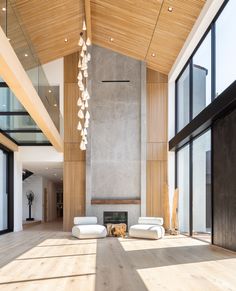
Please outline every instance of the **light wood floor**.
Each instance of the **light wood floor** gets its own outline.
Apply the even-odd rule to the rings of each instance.
[[[18,290],[26,291],[30,290],[51,291],[63,290],[70,291],[127,291],[168,290],[172,291],[179,290],[215,291],[220,290],[236,290],[236,254],[216,247],[210,246],[206,243],[182,236],[166,236],[163,240],[153,241],[134,239],[123,239],[109,238],[97,240],[78,240],[71,237],[70,233],[62,232],[61,227],[58,223],[38,225],[21,232],[7,234],[0,237],[0,290]]]

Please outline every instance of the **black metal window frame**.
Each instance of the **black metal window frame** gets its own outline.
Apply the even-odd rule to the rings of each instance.
[[[7,219],[8,225],[7,229],[0,231],[0,235],[6,233],[13,231],[14,227],[14,153],[7,148],[1,144],[0,145],[0,150],[2,150],[7,156],[7,190],[8,196],[7,201],[8,207],[7,205],[8,211],[8,215]]]
[[[189,177],[188,175],[189,183],[189,236],[193,236],[193,142],[209,131],[211,132],[211,169],[213,169],[212,166],[213,161],[212,160],[212,132],[211,127],[207,127],[206,129],[197,135],[192,138],[188,143],[186,143],[180,147],[175,151],[175,188],[178,188],[178,152],[182,149],[188,145],[189,145]],[[212,211],[211,216],[212,220],[211,233],[211,240],[213,243],[213,213]],[[213,188],[212,171],[211,174],[211,195],[213,192]],[[195,237],[194,238],[198,239],[199,238]],[[211,196],[211,200],[212,202],[212,198]]]
[[[9,135],[9,133],[43,133],[42,130],[38,129],[26,129],[4,130],[0,129],[0,133],[1,133],[7,137],[9,139],[19,146],[51,146],[51,144],[48,140],[48,142],[41,143],[27,142],[20,142],[16,140]],[[26,111],[19,111],[21,112],[13,111],[9,111],[3,112],[5,111],[0,111],[0,116],[30,116],[30,114]],[[4,82],[0,82],[0,88],[9,88],[9,86]]]
[[[213,151],[211,123],[213,119],[224,113],[231,108],[235,106],[235,101],[231,94],[234,92],[236,87],[236,81],[221,94],[223,96],[216,96],[216,43],[215,26],[217,20],[230,0],[225,0],[221,7],[209,26],[188,60],[175,81],[175,136],[169,143],[169,149],[175,150],[175,188],[178,188],[178,160],[177,156],[178,152],[187,145],[189,145],[189,219],[189,236],[193,237],[193,141],[210,130],[211,132],[211,169],[213,169]],[[211,35],[211,100],[214,104],[210,104],[204,109],[193,119],[193,58],[197,51],[204,41],[209,32]],[[189,65],[189,123],[182,129],[178,133],[178,82],[184,72]],[[211,229],[211,243],[214,243],[214,231],[213,208],[212,206],[211,221],[212,222]],[[213,201],[213,174],[211,171],[211,204]],[[222,102],[224,96],[228,94],[226,102]],[[211,122],[207,121],[203,123],[204,118],[211,120]],[[219,107],[223,104],[224,105],[221,111],[219,111]],[[191,121],[195,120],[195,124]]]
[[[209,32],[211,32],[211,101],[214,101],[217,96],[216,95],[216,44],[215,25],[217,20],[226,6],[230,0],[225,0],[218,12],[209,26],[196,47],[175,81],[175,135],[177,135],[178,131],[178,89],[177,91],[178,86],[178,82],[186,68],[189,66],[189,75],[190,73],[189,80],[189,114],[190,112],[189,119],[189,124],[193,119],[193,113],[192,115],[193,109],[193,58],[197,51],[204,41]]]

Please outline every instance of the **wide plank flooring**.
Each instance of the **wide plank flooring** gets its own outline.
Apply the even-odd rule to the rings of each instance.
[[[25,291],[34,290],[99,291],[127,291],[168,290],[172,291],[179,290],[213,291],[222,290],[236,290],[236,253],[212,246],[200,241],[182,236],[167,236],[161,240],[155,241],[134,239],[108,238],[102,239],[78,240],[72,237],[70,233],[62,232],[60,223],[49,223],[35,226],[21,232],[7,234],[0,236],[0,290],[20,290]]]

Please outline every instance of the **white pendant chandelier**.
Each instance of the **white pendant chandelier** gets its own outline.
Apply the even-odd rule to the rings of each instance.
[[[82,26],[82,31],[79,38],[78,45],[80,48],[78,66],[79,70],[77,78],[78,80],[79,94],[77,103],[78,109],[78,114],[79,122],[78,120],[77,130],[80,131],[81,138],[80,147],[81,150],[86,150],[86,146],[88,142],[87,137],[89,124],[90,114],[88,109],[89,105],[88,101],[90,97],[88,90],[88,63],[91,59],[91,55],[88,51],[88,47],[91,45],[91,41],[87,35],[87,31],[86,22],[84,19]]]

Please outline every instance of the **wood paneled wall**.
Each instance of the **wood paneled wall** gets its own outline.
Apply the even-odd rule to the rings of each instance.
[[[77,127],[78,120],[77,113],[78,109],[77,102],[79,91],[77,83],[77,72],[78,54],[74,53],[64,58],[64,130],[64,188],[63,201],[64,205],[63,214],[63,227],[65,231],[70,231],[73,224],[73,220],[74,216],[81,216],[85,215],[85,162],[85,152],[80,151],[80,136]]]
[[[167,87],[168,77],[165,75],[149,69],[147,71],[147,195],[146,199],[147,211],[147,216],[157,216],[168,217],[169,205],[168,197],[167,170],[167,129],[168,91]],[[165,225],[167,229],[170,223],[166,217]]]

